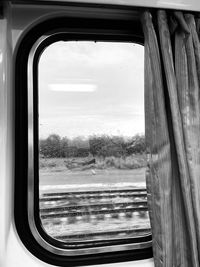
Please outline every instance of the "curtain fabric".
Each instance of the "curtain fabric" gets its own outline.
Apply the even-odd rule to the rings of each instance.
[[[198,31],[200,20],[191,15],[180,12],[170,12],[159,9],[156,14],[145,11],[142,15],[142,20],[145,42],[145,125],[148,159],[148,168],[146,177],[147,185],[147,194],[152,232],[155,267],[167,266],[172,267],[195,267],[200,266],[200,45]]]

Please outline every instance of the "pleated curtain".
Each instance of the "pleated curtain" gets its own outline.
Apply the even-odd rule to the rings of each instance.
[[[166,266],[171,267],[195,267],[200,266],[200,62],[199,19],[194,15],[186,13],[159,10],[152,13],[146,10],[142,15],[142,21],[145,43],[145,127],[147,147],[148,165],[146,177],[147,185],[147,193],[149,210],[152,232],[154,261],[156,267]]]

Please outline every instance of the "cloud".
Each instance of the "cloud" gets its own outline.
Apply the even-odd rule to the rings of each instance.
[[[97,90],[97,86],[94,84],[83,84],[85,83],[79,84],[72,84],[74,83],[69,84],[63,83],[65,84],[49,84],[49,89],[53,91],[60,92],[89,92],[93,92]]]

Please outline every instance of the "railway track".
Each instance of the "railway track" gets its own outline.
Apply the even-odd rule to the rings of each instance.
[[[99,206],[101,205],[101,209],[113,209],[122,208],[126,208],[134,206],[140,207],[147,206],[147,201],[136,201],[134,202],[127,202],[129,203],[123,202],[109,203],[85,205],[77,205],[61,207],[49,208],[40,209],[40,212],[43,214],[48,214],[53,212],[58,213],[56,212],[74,211],[78,211],[76,212],[83,211],[88,211],[95,210],[99,210]]]
[[[147,194],[146,189],[138,189],[112,190],[73,192],[60,192],[44,193],[40,198],[40,217],[43,224],[48,230],[50,229],[54,238],[64,241],[75,240],[96,239],[108,237],[108,239],[116,237],[122,238],[126,238],[143,235],[150,233],[150,227],[148,221]],[[133,228],[127,227],[127,220],[132,221]],[[59,228],[67,229],[60,235]],[[75,224],[78,224],[78,229],[74,230]],[[98,231],[102,226],[104,231]],[[108,219],[110,223],[106,223]]]
[[[40,199],[40,202],[44,202],[48,203],[49,202],[53,202],[65,200],[71,202],[78,199],[84,200],[95,199],[104,199],[123,198],[146,198],[147,194],[145,189],[134,189],[130,190],[114,190],[94,191],[75,192],[71,192],[51,193],[44,193]]]
[[[43,197],[55,196],[70,195],[80,195],[97,194],[107,193],[109,194],[116,193],[114,194],[124,193],[124,194],[136,192],[137,193],[142,192],[146,192],[146,189],[144,188],[136,188],[132,189],[119,189],[103,190],[99,191],[99,190],[88,191],[84,191],[74,192],[75,191],[69,192],[59,192],[45,193],[44,192]]]

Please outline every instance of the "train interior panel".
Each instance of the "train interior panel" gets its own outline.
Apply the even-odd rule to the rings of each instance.
[[[182,266],[187,267],[200,266],[198,251],[200,244],[199,228],[200,222],[199,210],[200,206],[199,184],[200,140],[199,94],[200,90],[200,4],[198,0],[167,1],[126,0],[2,0],[0,4],[0,211],[0,266],[5,267],[79,266],[142,267]]]

